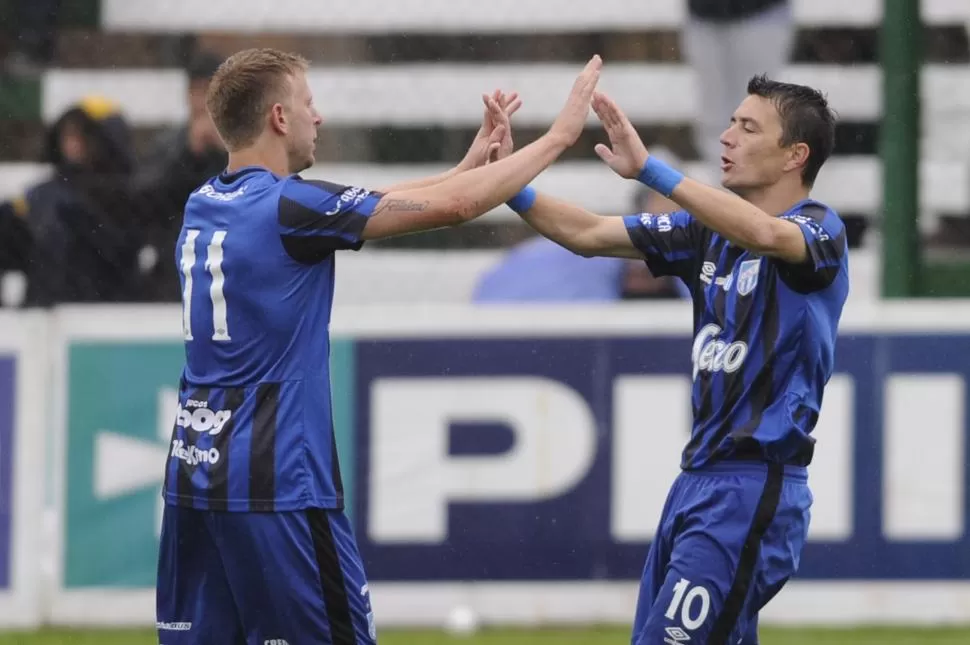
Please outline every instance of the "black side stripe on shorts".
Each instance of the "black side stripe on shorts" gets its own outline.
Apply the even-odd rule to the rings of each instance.
[[[353,623],[343,574],[337,549],[327,511],[320,509],[308,509],[306,513],[311,531],[326,611],[331,632],[331,642],[335,645],[356,645],[357,641]]]
[[[708,645],[728,645],[728,639],[738,620],[749,591],[760,551],[762,539],[774,518],[780,499],[784,474],[784,466],[780,464],[769,464],[765,484],[756,509],[753,520],[743,546],[737,570],[730,590],[726,598],[721,612],[708,639]]]
[[[257,388],[251,435],[249,484],[250,490],[250,512],[274,511],[276,473],[276,428],[279,403],[280,383],[263,383]]]

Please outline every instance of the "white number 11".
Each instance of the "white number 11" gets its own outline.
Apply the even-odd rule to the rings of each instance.
[[[207,248],[207,256],[205,262],[205,268],[212,278],[210,294],[213,310],[213,329],[212,340],[223,342],[230,341],[227,307],[224,292],[225,277],[222,270],[223,254],[223,244],[227,231],[215,231]],[[191,316],[193,281],[192,271],[196,263],[195,243],[200,233],[198,229],[189,229],[182,247],[181,268],[184,279],[183,298],[183,331],[185,340],[193,340]]]

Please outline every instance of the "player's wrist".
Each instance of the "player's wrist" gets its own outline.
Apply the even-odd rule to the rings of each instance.
[[[540,137],[537,141],[541,141],[549,147],[555,150],[557,154],[562,152],[569,148],[573,143],[569,134],[562,131],[562,128],[555,125],[548,130],[544,136]]]
[[[525,213],[534,205],[537,195],[536,191],[531,186],[527,185],[514,196],[505,203],[510,209],[519,214]]]
[[[685,177],[682,173],[653,156],[649,154],[637,177],[639,182],[669,198],[676,187]]]

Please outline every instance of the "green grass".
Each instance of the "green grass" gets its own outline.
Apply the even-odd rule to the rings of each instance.
[[[589,629],[585,630],[549,630],[533,631],[487,630],[468,638],[456,638],[437,632],[401,631],[384,631],[379,636],[382,645],[624,645],[630,641],[627,629]],[[763,629],[762,645],[963,645],[970,643],[970,629],[912,629],[887,628],[881,629],[838,630],[832,629]],[[158,645],[154,633],[144,631],[73,631],[50,630],[37,633],[0,633],[0,645]]]

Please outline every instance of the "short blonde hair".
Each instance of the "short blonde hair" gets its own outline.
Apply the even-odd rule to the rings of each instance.
[[[230,152],[253,144],[262,131],[266,112],[282,93],[286,77],[308,69],[308,61],[299,55],[266,48],[244,50],[234,54],[222,63],[211,79],[206,96],[206,106],[220,135]]]

